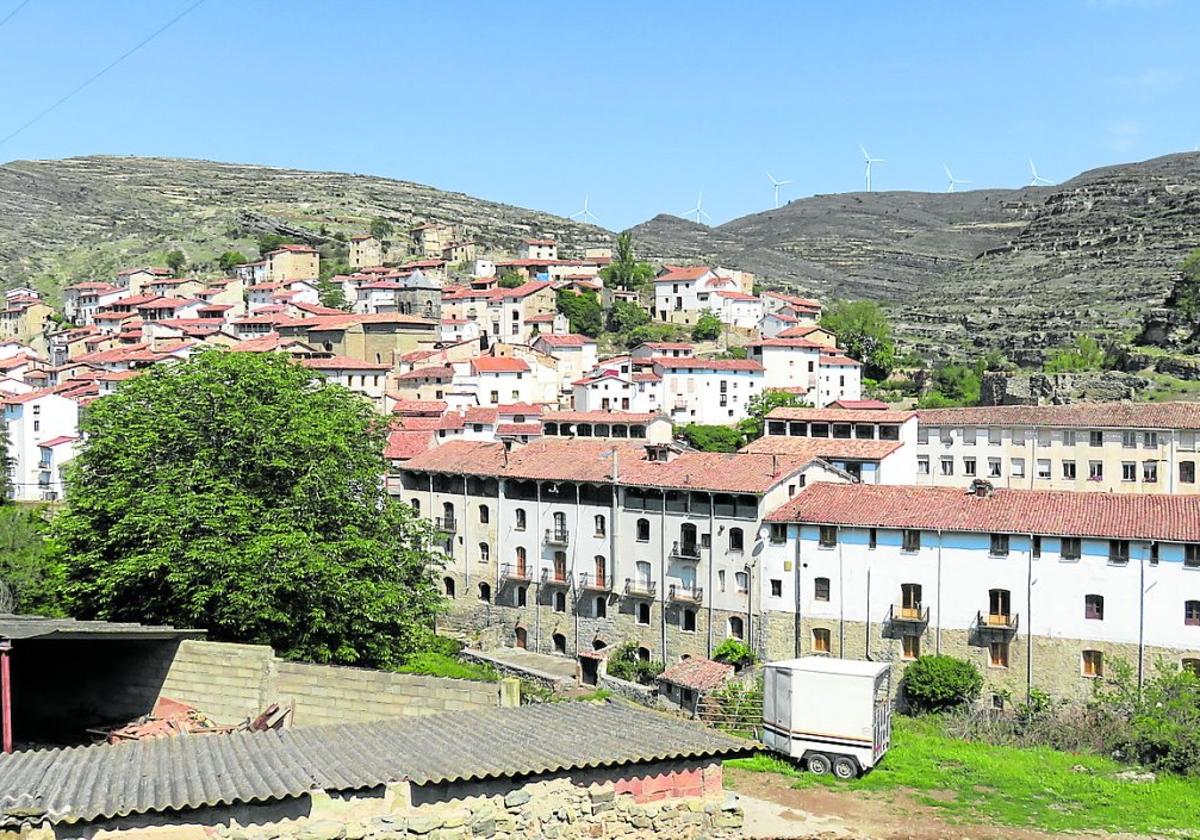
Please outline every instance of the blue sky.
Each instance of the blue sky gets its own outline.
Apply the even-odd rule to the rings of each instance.
[[[862,189],[861,143],[886,162],[874,170],[875,189],[944,190],[943,162],[975,188],[1027,183],[1030,155],[1043,176],[1060,181],[1095,166],[1190,149],[1200,143],[1200,113],[1195,106],[1200,72],[1200,2],[1183,0],[1062,0],[1058,2],[607,2],[385,2],[381,0],[208,0],[92,86],[0,147],[0,161],[102,153],[177,156],[378,174],[564,214],[577,211],[586,192],[603,225],[618,230],[661,212],[680,213],[693,206],[700,191],[716,223],[771,206],[771,190],[764,171],[793,180],[784,198]],[[9,0],[0,0],[0,18],[19,8],[0,30],[0,137],[6,135],[159,27],[193,0]]]

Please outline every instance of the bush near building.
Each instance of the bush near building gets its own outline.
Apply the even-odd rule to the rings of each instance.
[[[965,705],[978,699],[983,683],[981,674],[973,663],[947,655],[925,655],[910,664],[905,671],[903,681],[904,695],[914,709],[925,712],[944,711]]]

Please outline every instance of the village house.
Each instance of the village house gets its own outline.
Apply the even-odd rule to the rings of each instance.
[[[746,417],[749,400],[763,392],[763,366],[757,362],[747,359],[723,359],[669,358],[663,357],[653,359],[653,372],[662,379],[662,408],[676,424],[690,423],[728,425]]]
[[[721,317],[726,311],[722,299],[713,299],[717,292],[735,293],[729,300],[744,305],[731,307],[729,313],[744,319],[751,310],[758,314],[746,329],[754,329],[761,317],[762,306],[760,301],[749,302],[753,289],[753,275],[747,272],[704,266],[668,266],[660,270],[654,281],[654,317],[659,321],[689,325],[693,325],[701,314],[711,312]]]
[[[518,260],[558,260],[558,246],[554,240],[544,239],[526,239],[521,242],[517,249]]]
[[[918,426],[914,412],[889,410],[779,407],[767,414],[763,436],[747,445],[745,451],[794,455],[798,457],[820,458],[849,473],[855,480],[870,484],[913,484],[916,471]]]
[[[79,402],[70,396],[73,391],[47,388],[18,394],[0,394],[0,405],[3,409],[4,428],[8,436],[9,477],[12,487],[12,497],[19,501],[43,501],[61,498],[62,487],[59,469],[74,451],[60,439],[67,438],[73,442],[78,434]]]
[[[275,326],[281,337],[300,339],[333,355],[346,356],[368,362],[392,364],[402,355],[416,350],[423,343],[431,343],[436,339],[438,328],[437,321],[393,313],[367,314],[341,314],[282,320]]]
[[[26,295],[6,297],[4,307],[0,312],[0,340],[7,339],[38,345],[44,345],[45,341],[44,335],[54,310],[38,297]]]
[[[477,246],[473,241],[466,240],[451,243],[444,247],[440,255],[441,259],[451,265],[457,266],[474,262],[476,258]]]
[[[441,259],[444,249],[454,242],[462,238],[456,226],[432,222],[426,222],[409,229],[409,253],[423,259]]]
[[[586,336],[575,334],[539,334],[532,342],[533,349],[551,356],[556,360],[558,376],[561,382],[561,393],[570,394],[572,382],[594,367],[597,361],[597,345],[595,340]]]
[[[118,272],[113,284],[125,290],[131,295],[135,296],[143,294],[147,285],[156,280],[170,278],[175,274],[168,268],[156,267],[140,267],[125,269]]]
[[[472,359],[470,363],[471,379],[475,386],[479,405],[497,405],[501,403],[515,403],[530,400],[529,376],[531,367],[525,360],[507,357],[481,356]]]
[[[105,282],[87,281],[66,286],[63,290],[63,306],[62,313],[65,320],[76,325],[89,325],[93,323],[96,311],[128,293],[118,286]]]
[[[316,281],[319,276],[319,254],[316,249],[305,245],[287,244],[265,254],[266,266],[266,282],[282,283],[294,280],[303,280]]]
[[[350,236],[348,251],[348,262],[351,268],[358,269],[368,267],[381,266],[384,262],[383,243],[377,238],[369,234]]]
[[[391,364],[367,362],[360,359],[334,355],[300,359],[300,364],[320,374],[328,381],[361,394],[371,400],[382,411],[387,375],[391,368]]]
[[[648,371],[622,375],[613,369],[597,369],[572,383],[572,405],[575,411],[584,412],[630,411],[644,413],[657,413],[663,405],[661,377]]]

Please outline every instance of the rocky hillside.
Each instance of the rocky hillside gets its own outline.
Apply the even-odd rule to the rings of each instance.
[[[1059,186],[935,194],[899,192],[855,193],[798,200],[778,209],[737,219],[712,229],[663,215],[633,229],[649,251],[663,259],[705,259],[758,272],[769,285],[785,285],[818,295],[873,298],[893,304],[898,329],[908,343],[931,354],[972,354],[980,347],[999,347],[1018,363],[1038,363],[1046,348],[1064,344],[1079,330],[1110,332],[1126,337],[1138,331],[1143,314],[1164,300],[1182,257],[1200,243],[1200,154],[1189,153],[1089,171]]]
[[[608,244],[611,235],[603,229],[540,212],[482,200],[413,183],[368,176],[304,171],[190,160],[116,157],[88,157],[53,161],[19,161],[0,166],[0,286],[33,283],[48,292],[81,278],[107,276],[115,269],[133,264],[161,261],[166,250],[181,247],[191,263],[202,265],[231,248],[255,257],[254,235],[265,232],[283,233],[318,245],[339,231],[348,234],[364,232],[374,217],[391,219],[398,231],[425,220],[459,224],[487,249],[511,252],[521,239],[531,236],[556,238],[568,252],[589,244]]]

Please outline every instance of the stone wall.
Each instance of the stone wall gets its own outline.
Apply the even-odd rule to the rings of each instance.
[[[294,705],[293,724],[300,725],[367,721],[394,717],[496,707],[501,704],[500,684],[352,668],[289,662],[277,659],[270,647],[188,640],[178,646],[159,693],[193,705],[217,722],[235,723],[258,714],[269,704]]]

